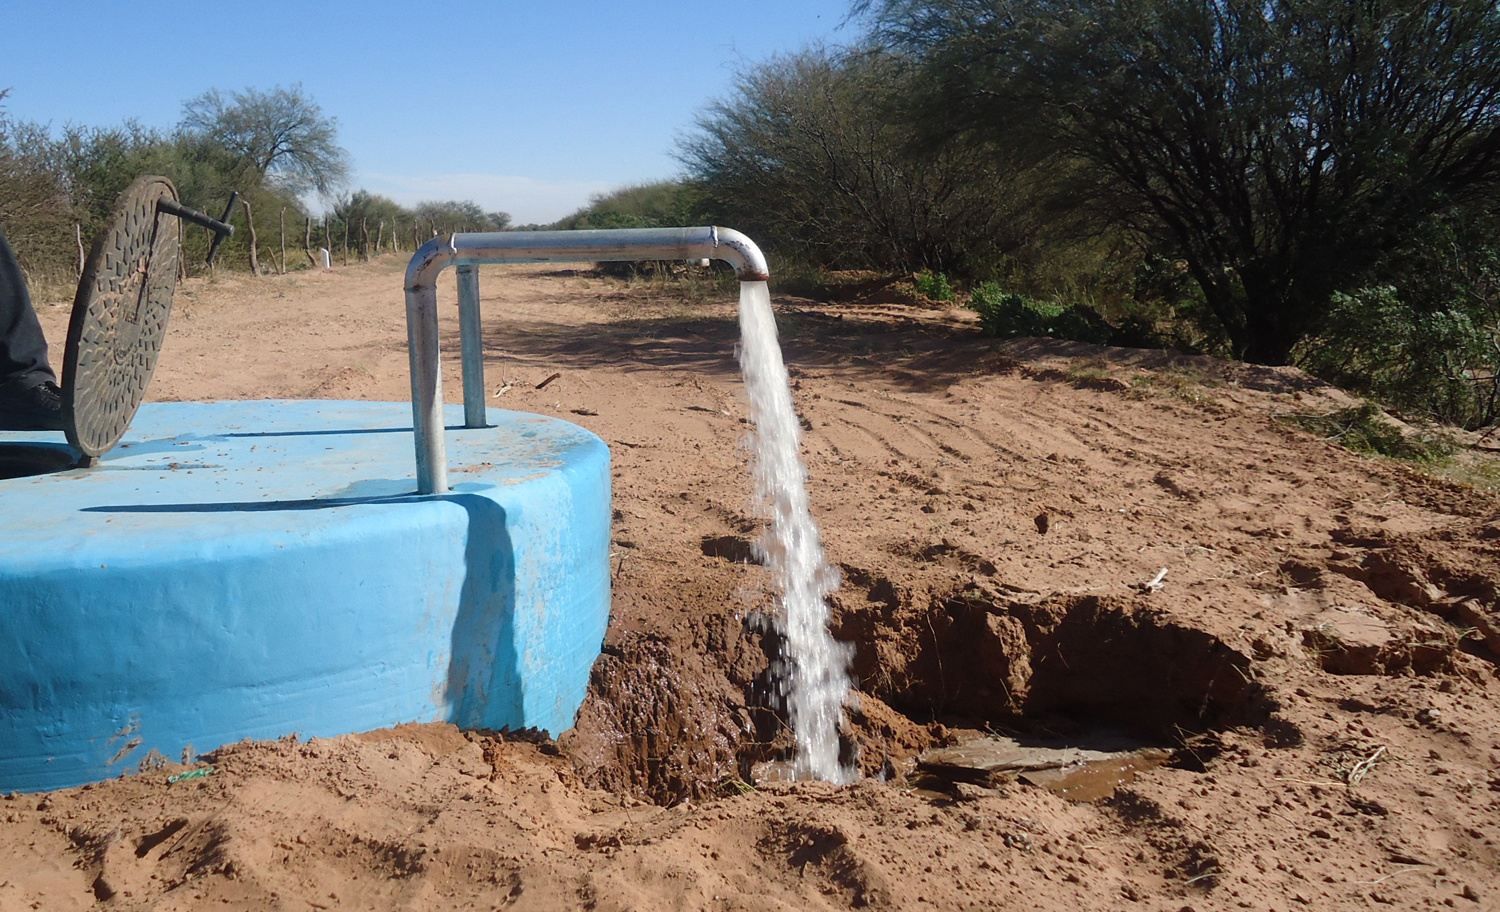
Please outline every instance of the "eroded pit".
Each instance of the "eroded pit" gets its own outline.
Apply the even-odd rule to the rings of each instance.
[[[1064,749],[1141,752],[1152,759],[1174,750],[1171,763],[1200,767],[1212,754],[1210,733],[1232,727],[1263,728],[1272,742],[1295,741],[1296,732],[1275,719],[1276,700],[1257,679],[1252,655],[1178,617],[1154,608],[1146,596],[1018,593],[977,581],[925,600],[877,576],[856,578],[860,598],[838,599],[834,635],[855,645],[859,698],[850,708],[845,751],[866,776],[887,779],[917,775],[917,758],[929,749],[960,746],[995,731]],[[622,788],[664,803],[733,790],[780,774],[792,742],[775,682],[781,660],[779,630],[767,617],[753,613],[738,623],[706,621],[691,645],[665,636],[629,635],[606,650],[569,747],[587,778],[602,786]]]
[[[1266,722],[1271,706],[1262,687],[1252,678],[1252,657],[1212,635],[1129,597],[1091,595],[1012,596],[974,584],[941,601],[929,615],[928,643],[920,642],[905,675],[907,687],[890,695],[891,704],[914,716],[957,717],[990,724],[1017,724],[1056,717],[1101,723],[1144,734],[1169,738],[1179,733]]]

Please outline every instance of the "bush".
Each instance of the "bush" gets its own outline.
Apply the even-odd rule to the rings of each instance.
[[[1309,371],[1330,382],[1370,395],[1397,409],[1423,418],[1470,428],[1484,427],[1496,421],[1497,376],[1500,372],[1500,341],[1494,321],[1480,312],[1457,307],[1423,310],[1402,299],[1393,286],[1381,286],[1334,296],[1330,314],[1321,333],[1298,350],[1298,361]]]
[[[681,181],[660,181],[627,186],[608,193],[592,195],[588,205],[563,218],[551,227],[562,230],[589,229],[687,227],[704,222],[700,209],[701,192],[694,185]]]
[[[945,273],[924,271],[916,275],[915,284],[916,291],[923,296],[931,300],[943,302],[953,300],[954,292]]]
[[[1076,305],[1066,306],[1055,302],[1043,301],[1012,292],[1006,292],[995,282],[985,282],[974,288],[968,306],[979,314],[981,326],[987,334],[1001,338],[1032,337],[1048,337],[1101,344],[1109,342],[1114,330],[1094,312]]]

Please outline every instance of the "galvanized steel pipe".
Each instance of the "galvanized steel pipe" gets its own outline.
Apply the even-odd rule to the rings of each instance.
[[[481,428],[486,426],[481,319],[478,278],[478,267],[474,265],[460,265],[456,271],[459,309],[462,373],[466,428]]]
[[[765,257],[751,240],[735,230],[716,227],[527,232],[460,233],[448,239],[435,238],[417,250],[407,268],[405,285],[418,489],[422,495],[448,492],[436,292],[437,275],[448,266],[468,267],[486,263],[544,262],[575,262],[718,259],[732,265],[741,281],[766,281],[769,277]],[[470,366],[482,361],[478,325],[477,274],[468,274],[461,283],[461,344],[464,355],[466,426],[482,426],[482,366],[470,380]],[[478,388],[479,405],[472,403],[471,394]]]

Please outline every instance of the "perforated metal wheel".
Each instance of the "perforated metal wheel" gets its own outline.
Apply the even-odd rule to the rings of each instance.
[[[139,407],[155,369],[165,335],[179,269],[180,223],[178,217],[157,211],[158,199],[178,200],[174,185],[164,177],[146,176],[135,181],[121,195],[105,228],[99,233],[84,269],[73,307],[64,357],[64,406],[68,441],[90,458],[100,456],[120,441]]]

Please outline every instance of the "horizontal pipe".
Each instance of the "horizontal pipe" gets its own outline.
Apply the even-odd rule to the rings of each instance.
[[[765,257],[753,242],[734,229],[707,226],[690,228],[612,229],[564,231],[459,233],[447,240],[434,238],[417,251],[407,269],[406,290],[436,283],[437,274],[447,266],[485,263],[674,260],[720,259],[733,267],[741,281],[764,281],[769,278]]]
[[[579,262],[718,259],[732,266],[741,282],[769,280],[768,268],[763,254],[749,238],[734,230],[709,226],[690,228],[617,229],[569,231],[458,233],[447,239],[433,238],[416,251],[407,268],[405,284],[418,486],[421,495],[448,492],[438,337],[436,298],[436,278],[446,267],[498,263],[535,262]]]

